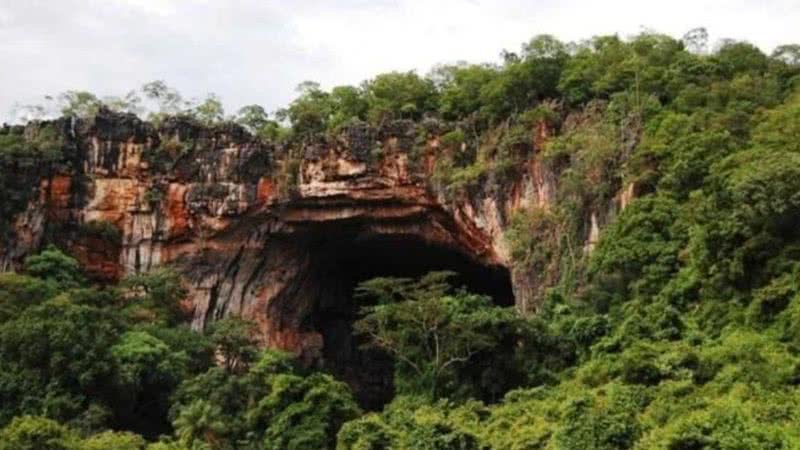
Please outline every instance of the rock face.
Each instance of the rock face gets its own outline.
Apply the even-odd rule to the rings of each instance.
[[[530,312],[537,307],[527,276],[513,269],[504,233],[510,215],[519,208],[533,205],[545,207],[554,201],[556,177],[537,162],[521,169],[520,175],[496,192],[449,198],[430,183],[440,145],[435,133],[420,143],[418,125],[399,121],[380,129],[354,125],[335,139],[309,141],[295,148],[278,147],[255,139],[239,126],[229,125],[206,128],[186,120],[170,119],[157,128],[132,116],[103,111],[94,121],[58,122],[73,156],[72,166],[49,173],[35,188],[39,194],[13,220],[14,238],[0,244],[0,269],[11,269],[46,241],[58,243],[79,259],[96,282],[114,281],[127,274],[170,263],[182,273],[189,289],[194,328],[200,329],[231,313],[256,320],[264,344],[292,351],[310,363],[327,361],[346,379],[358,381],[361,397],[376,399],[374,392],[385,392],[385,378],[368,372],[387,369],[378,356],[357,352],[350,330],[356,308],[351,299],[352,288],[360,281],[379,275],[418,275],[434,269],[457,270],[470,288],[492,294],[496,301]],[[546,126],[530,130],[537,146],[550,135]],[[592,216],[593,232],[598,220]]]

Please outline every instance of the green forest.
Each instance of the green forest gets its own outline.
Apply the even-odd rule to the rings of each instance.
[[[463,150],[443,155],[430,184],[454,197],[498,188],[534,157],[558,174],[558,202],[550,209],[525,209],[511,217],[507,235],[516,268],[535,274],[542,291],[537,313],[525,315],[457,285],[453,272],[433,272],[419,278],[376,278],[359,284],[353,295],[361,308],[354,329],[370,347],[394,360],[395,397],[379,411],[364,411],[345,384],[324,371],[304,366],[287,354],[258,347],[252,323],[232,316],[201,332],[191,330],[179,302],[187,295],[177,273],[169,267],[127,277],[116,286],[90,284],[77,261],[54,246],[28,257],[18,273],[0,273],[0,450],[242,450],[246,449],[595,450],[774,450],[800,447],[800,45],[779,46],[771,55],[744,41],[723,41],[711,48],[701,28],[679,39],[649,32],[627,38],[604,36],[569,44],[550,36],[536,36],[517,51],[503,51],[501,64],[441,64],[424,77],[414,72],[386,72],[356,86],[323,87],[303,82],[293,103],[272,114],[253,104],[228,117],[216,95],[194,104],[160,81],[118,99],[71,91],[54,98],[59,116],[90,117],[103,107],[135,113],[155,121],[182,114],[210,126],[234,120],[265,140],[296,144],[358,124],[379,124],[398,119],[449,124],[442,145]],[[46,132],[31,141],[8,131],[0,134],[0,233],[30,199],[18,183],[25,172],[43,162],[61,164],[68,156]],[[581,246],[588,214],[633,184],[636,197],[605,227],[591,252]],[[530,147],[530,129],[541,122],[554,131],[538,154],[519,150]]]

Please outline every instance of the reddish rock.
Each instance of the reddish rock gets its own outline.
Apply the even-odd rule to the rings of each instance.
[[[539,120],[536,125],[536,131],[534,139],[534,143],[536,151],[541,151],[552,133],[549,124],[544,120]]]
[[[299,357],[305,362],[310,364],[318,360],[322,356],[323,342],[323,338],[321,334],[317,332],[299,332],[289,329],[272,332],[268,337],[267,345],[270,347],[280,349],[294,354]]]
[[[165,208],[169,224],[168,232],[170,238],[185,237],[189,232],[191,219],[186,202],[186,198],[187,186],[177,183],[171,183],[168,187],[166,198],[166,204]]]
[[[97,237],[81,237],[72,243],[70,247],[70,252],[82,265],[85,273],[90,280],[101,283],[114,283],[119,281],[122,277],[124,273],[124,269],[120,263],[120,249],[119,245]]]
[[[72,178],[64,175],[57,175],[49,180],[43,180],[42,185],[42,194],[47,195],[46,203],[48,203],[48,207],[56,209],[65,209],[69,207],[70,198],[71,194],[70,190],[72,182]]]
[[[267,204],[273,199],[274,190],[275,188],[274,184],[272,180],[266,177],[261,177],[258,182],[257,189],[257,202],[262,205]]]
[[[325,345],[314,321],[324,301],[334,304],[349,294],[339,292],[334,300],[318,280],[342,270],[346,261],[359,276],[368,276],[372,266],[390,262],[404,245],[485,271],[511,271],[511,257],[505,236],[510,217],[519,209],[550,206],[558,189],[554,173],[534,157],[518,178],[490,188],[479,186],[469,195],[449,195],[431,182],[437,161],[445,150],[435,135],[416,148],[421,129],[404,120],[379,130],[365,128],[347,140],[323,137],[300,148],[281,149],[258,140],[234,124],[206,128],[180,118],[170,118],[158,130],[132,116],[104,111],[93,123],[76,123],[74,143],[86,157],[78,170],[42,181],[40,199],[15,218],[16,242],[0,244],[0,268],[10,267],[41,244],[48,220],[68,230],[88,221],[105,221],[121,231],[121,243],[113,245],[79,237],[71,248],[94,278],[112,281],[127,273],[147,270],[172,262],[183,274],[189,288],[194,327],[201,329],[217,318],[236,313],[259,321],[265,343],[303,354]],[[520,310],[533,311],[539,299],[522,275],[513,275],[514,295]],[[553,132],[544,121],[531,130],[537,150],[544,145]],[[168,142],[168,162],[149,164],[143,155],[163,149]],[[378,249],[359,262],[346,257],[373,244]],[[627,205],[634,192],[630,188],[618,199],[621,206]],[[498,138],[490,134],[483,145],[493,146]],[[595,220],[599,225],[609,222],[601,213]],[[336,288],[335,280],[328,280],[331,290]]]
[[[180,118],[169,118],[158,130],[132,116],[105,112],[93,123],[78,122],[73,143],[86,155],[80,169],[41,181],[40,197],[14,218],[15,240],[0,243],[0,269],[12,268],[43,243],[48,224],[65,230],[65,239],[72,239],[70,249],[93,279],[112,283],[128,273],[147,271],[169,262],[183,275],[189,295],[181,305],[191,315],[193,328],[202,329],[223,316],[239,315],[257,322],[263,344],[292,352],[308,363],[326,363],[357,388],[366,386],[373,377],[391,377],[391,365],[361,358],[349,327],[357,308],[351,296],[354,285],[370,276],[399,274],[415,276],[422,270],[458,269],[466,273],[463,282],[492,294],[502,292],[523,313],[537,310],[545,287],[540,278],[512,265],[506,233],[512,215],[523,208],[552,206],[558,188],[554,172],[534,156],[517,177],[498,186],[478,186],[467,195],[452,195],[431,182],[438,161],[446,150],[435,136],[416,149],[419,132],[406,120],[379,130],[363,129],[350,140],[324,139],[287,150],[259,141],[234,124],[207,128]],[[119,243],[77,234],[82,222],[104,221],[122,231]],[[613,211],[630,203],[636,190],[629,186],[606,211],[590,211],[593,224],[590,244]],[[553,132],[541,121],[531,132],[537,152]],[[142,156],[162,148],[168,141],[170,161],[148,164]],[[498,137],[489,134],[484,146],[496,145]],[[378,374],[363,370],[375,366]]]

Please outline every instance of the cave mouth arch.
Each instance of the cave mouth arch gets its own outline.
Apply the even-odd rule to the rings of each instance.
[[[352,230],[333,233],[329,229],[324,232],[315,232],[303,239],[308,247],[309,262],[308,275],[314,281],[315,289],[309,293],[313,298],[310,308],[300,322],[301,331],[317,333],[322,337],[321,365],[339,379],[349,384],[362,407],[369,410],[379,409],[394,396],[392,360],[381,352],[360,348],[363,342],[353,334],[352,326],[358,315],[359,306],[353,300],[354,289],[360,282],[377,277],[400,277],[415,278],[432,271],[446,270],[456,272],[453,282],[455,287],[464,287],[470,291],[490,296],[496,305],[509,306],[515,305],[510,272],[505,266],[482,263],[479,258],[447,245],[426,241],[420,235],[412,233],[397,233],[385,234]]]

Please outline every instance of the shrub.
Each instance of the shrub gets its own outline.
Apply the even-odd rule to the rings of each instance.
[[[80,450],[79,440],[76,434],[65,426],[47,418],[31,416],[22,416],[16,418],[8,425],[0,431],[0,449],[5,450]]]

